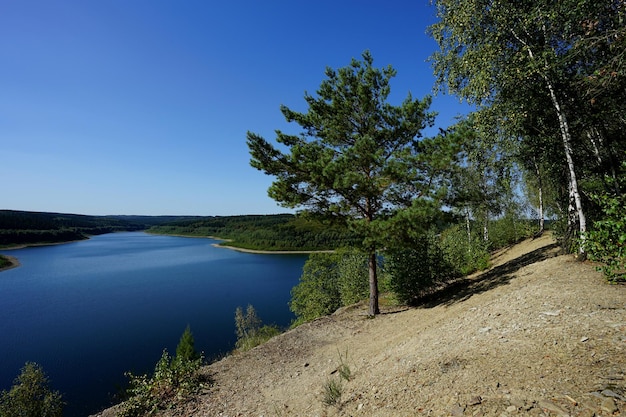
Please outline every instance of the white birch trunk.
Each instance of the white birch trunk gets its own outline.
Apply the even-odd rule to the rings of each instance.
[[[575,166],[572,155],[573,153],[571,146],[571,135],[569,131],[569,125],[564,111],[558,98],[552,82],[548,74],[548,65],[546,61],[544,64],[544,71],[541,75],[544,80],[549,91],[551,100],[557,115],[569,173],[569,182],[568,180],[570,199],[573,199],[576,216],[578,220],[579,230],[579,235],[581,242],[579,249],[579,255],[583,260],[586,255],[585,247],[586,235],[586,220],[583,209],[575,171]],[[536,61],[532,48],[513,30],[511,30],[515,38],[525,46],[531,60]]]
[[[540,169],[537,163],[536,158],[533,157],[533,162],[537,178],[538,188],[538,203],[539,225],[539,230],[538,234],[542,234],[544,232],[545,218],[544,220],[543,197],[543,183]]]
[[[572,155],[573,153],[571,146],[571,135],[569,131],[569,127],[566,116],[561,106],[553,86],[548,76],[544,73],[544,79],[548,87],[553,105],[557,114],[569,173],[569,184],[571,197],[574,201],[575,210],[578,221],[581,243],[579,249],[579,255],[584,258],[586,252],[585,248],[586,236],[586,220],[582,206],[582,202],[578,188],[578,184],[575,170],[575,166]]]

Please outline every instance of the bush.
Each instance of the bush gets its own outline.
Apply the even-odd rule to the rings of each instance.
[[[445,260],[450,267],[453,275],[463,276],[481,270],[486,269],[489,265],[489,259],[488,242],[474,235],[469,240],[466,230],[458,225],[453,225],[441,233],[440,242],[439,244]]]
[[[599,268],[604,274],[609,281],[614,282],[626,280],[626,196],[622,195],[604,193],[606,194],[596,195],[592,197],[599,205],[602,211],[603,219],[593,222],[593,229],[588,233],[586,243],[586,248],[589,258],[602,264]]]
[[[314,253],[310,255],[304,266],[302,275],[299,284],[293,288],[291,294],[290,308],[297,316],[296,324],[309,321],[319,317],[333,313],[340,307],[352,304],[367,298],[369,291],[369,277],[367,261],[367,257],[363,252],[349,248],[344,248],[332,253]]]
[[[489,229],[489,233],[490,249],[496,249],[503,248],[512,244],[514,244],[526,238],[532,237],[535,232],[535,227],[532,220],[525,220],[521,219],[514,213],[508,213],[501,218],[490,222]]]
[[[399,248],[390,248],[385,254],[385,260],[386,266],[391,276],[391,289],[400,303],[411,304],[430,290],[457,275],[452,267],[444,257],[440,247],[438,238],[432,230],[410,244]]]
[[[128,398],[118,413],[119,417],[138,417],[153,413],[159,410],[173,408],[186,401],[199,392],[207,380],[198,372],[204,358],[194,349],[194,340],[189,326],[187,326],[178,344],[176,357],[172,358],[165,349],[160,359],[157,363],[152,377],[145,374],[137,376],[127,371],[126,375],[129,379],[129,387],[127,391]]]
[[[0,392],[0,416],[5,417],[61,417],[64,404],[61,394],[57,391],[52,391],[49,386],[49,379],[45,374],[41,366],[35,363],[27,362],[21,371],[20,375],[15,379],[14,384],[8,392],[4,391]]]

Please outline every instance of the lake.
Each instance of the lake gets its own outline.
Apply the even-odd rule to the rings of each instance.
[[[213,358],[232,350],[235,342],[234,309],[252,304],[264,323],[287,327],[294,318],[288,307],[291,288],[297,284],[307,255],[281,255],[249,254],[212,246],[217,241],[210,239],[151,235],[141,232],[126,232],[96,236],[88,240],[59,245],[35,247],[2,252],[18,258],[20,267],[0,272],[0,389],[9,389],[26,360],[39,363],[51,379],[52,387],[62,392],[68,404],[64,416],[76,417],[92,414],[111,404],[113,397],[126,382],[124,371],[151,372],[165,347],[173,354],[185,327],[190,324],[197,350],[204,351],[206,358]]]

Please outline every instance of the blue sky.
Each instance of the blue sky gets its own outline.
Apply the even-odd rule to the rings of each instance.
[[[325,67],[340,68],[370,49],[377,68],[391,64],[399,73],[392,81],[391,103],[399,104],[409,91],[417,98],[432,93],[434,78],[427,59],[437,46],[424,32],[434,20],[434,10],[426,0],[404,1],[335,0],[289,1],[95,0],[58,1],[0,0],[0,147],[1,209],[89,214],[202,215],[268,214],[288,211],[266,196],[272,178],[250,167],[245,133],[249,130],[273,140],[275,128],[295,133],[298,127],[286,124],[279,110],[281,104],[305,112],[304,91],[314,94],[323,80]],[[450,126],[455,116],[468,110],[453,97],[437,95],[430,110],[438,111],[437,127]]]

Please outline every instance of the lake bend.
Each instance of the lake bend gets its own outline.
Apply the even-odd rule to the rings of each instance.
[[[173,354],[186,325],[191,325],[197,351],[204,351],[206,358],[214,358],[233,349],[235,340],[234,309],[252,304],[264,323],[287,327],[294,318],[288,307],[291,289],[298,283],[307,254],[250,254],[212,246],[218,241],[211,239],[152,235],[142,232],[125,232],[95,236],[88,240],[59,245],[32,247],[2,252],[18,259],[22,266],[0,272],[0,389],[8,390],[26,361],[41,364],[51,381],[52,388],[63,393],[67,406],[64,413],[66,417],[86,416],[110,405],[127,379],[123,372],[143,373],[152,371],[164,348]]]

